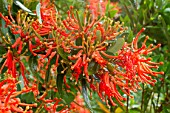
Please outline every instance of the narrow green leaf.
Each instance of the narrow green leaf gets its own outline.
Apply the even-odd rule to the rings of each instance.
[[[32,12],[32,11],[22,4],[20,1],[16,0],[13,2],[23,10],[27,12],[32,15],[37,15],[33,13]]]
[[[57,72],[58,72],[56,81],[58,92],[61,98],[63,93],[62,87],[63,89],[63,83],[64,75],[67,73],[61,74],[61,72],[63,69],[63,68],[60,64],[58,68],[57,67]]]
[[[77,46],[81,46],[82,44],[82,38],[77,38],[76,42],[75,42]]]
[[[39,57],[31,55],[29,59],[29,62],[28,62],[30,69],[32,72],[36,72],[37,66],[38,65],[37,58]]]
[[[41,8],[41,4],[39,2],[36,7],[36,12],[38,19],[39,23],[42,24],[41,14],[40,10]]]
[[[89,63],[88,70],[88,74],[91,75],[95,74],[99,68],[100,67],[98,63],[92,61],[92,62]]]
[[[108,12],[110,13],[109,14],[110,18],[113,18],[117,12],[116,10],[112,10]]]
[[[108,71],[112,73],[113,73],[114,65],[112,63],[108,63],[107,66]]]
[[[4,5],[7,4],[6,0],[0,0],[0,11],[3,12],[4,12],[4,7],[5,9]]]
[[[9,31],[7,27],[5,27],[6,24],[4,20],[2,18],[1,21],[1,28],[0,28],[3,35],[6,35]]]
[[[65,60],[68,60],[68,53],[65,53],[63,49],[64,48],[58,48],[57,51],[61,57]]]
[[[85,79],[82,79],[82,92],[84,99],[85,103],[86,103],[88,108],[89,108],[91,112],[93,112],[92,107],[90,103],[90,102],[87,91],[87,87],[86,84],[87,86],[86,81]]]
[[[166,23],[164,19],[160,14],[158,18],[160,21],[161,19],[162,25],[162,30],[165,35],[165,37],[167,38],[169,49],[170,47],[170,40],[169,36],[170,36],[169,32],[168,32]]]
[[[35,102],[35,100],[33,92],[27,92],[29,93],[25,93],[21,95],[21,99],[27,103],[30,104]]]
[[[78,20],[78,24],[79,24],[81,30],[83,30],[82,23],[80,20],[79,14],[77,10],[76,13],[76,15]]]
[[[128,111],[131,113],[136,113],[142,111],[138,108],[132,108]]]
[[[29,59],[29,62],[28,62],[31,73],[32,71],[33,76],[36,76],[37,80],[38,80],[42,83],[44,83],[44,81],[37,71],[36,71],[38,63],[37,60],[38,57],[36,56],[31,55]]]
[[[32,26],[31,28],[39,39],[42,41],[43,39],[36,31]]]
[[[62,99],[64,99],[64,101],[65,101],[67,105],[71,105],[69,104],[74,100],[75,96],[71,93],[68,93],[64,92],[63,96],[62,94]]]
[[[68,69],[66,73],[67,78],[68,77],[71,77],[72,73],[71,75],[71,69]]]
[[[8,3],[11,7],[13,4],[13,0],[7,0]]]
[[[96,37],[97,35],[96,41],[100,43],[101,41],[101,31],[99,30],[96,31]]]
[[[6,54],[6,50],[4,46],[0,45],[0,58],[5,52]]]
[[[113,44],[107,51],[108,52],[113,53],[113,54],[117,52],[117,51],[121,49],[124,44],[125,41],[124,38],[118,38],[114,46]]]
[[[94,79],[98,82],[100,82],[100,79],[94,74],[92,75]]]
[[[131,21],[131,26],[135,25],[134,24],[134,17],[133,19],[132,15],[129,10],[126,4],[124,2],[124,7],[126,10],[129,17]]]
[[[51,77],[50,74],[51,65],[49,65],[47,70],[46,71],[45,79],[46,87],[49,87],[47,86],[49,82]]]
[[[170,68],[167,68],[165,73],[166,75],[170,75]],[[167,67],[170,67],[170,63],[169,63]]]
[[[19,78],[20,83],[19,84],[21,89],[25,88],[24,87],[24,80],[22,75],[20,75]]]
[[[62,74],[58,74],[57,77],[57,85],[58,91],[60,95],[61,97],[62,95],[63,90],[62,92],[63,81],[64,75]]]

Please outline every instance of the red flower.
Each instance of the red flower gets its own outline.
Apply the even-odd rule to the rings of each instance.
[[[100,54],[99,51],[94,51],[92,55],[92,57],[95,61],[96,62],[103,67],[106,66],[107,62]]]
[[[41,7],[40,10],[42,23],[38,23],[40,22],[38,20],[33,22],[32,25],[35,31],[39,34],[43,36],[46,35],[48,35],[51,30],[52,32],[52,28],[56,28],[56,16],[57,12],[54,6],[54,4],[52,4],[51,5],[50,0],[41,0],[40,3],[41,3]]]
[[[91,10],[91,14],[92,13],[94,18],[98,17],[98,15],[102,15],[100,16],[105,15],[106,11],[106,9],[107,5],[111,5],[108,7],[114,7],[110,10],[113,10],[120,11],[120,9],[117,4],[119,3],[115,2],[116,3],[110,2],[109,4],[108,0],[88,0],[89,4],[89,9]]]
[[[26,89],[24,89],[20,91],[17,91],[17,83],[15,79],[7,79],[2,81],[0,83],[0,112],[7,113],[15,112],[22,113],[25,111],[27,113],[32,113],[32,110],[25,110],[20,106],[24,106],[35,107],[38,105],[36,103],[32,104],[21,103],[20,99],[16,97],[22,93],[32,91],[34,92],[36,90],[32,88]]]
[[[161,46],[160,45],[159,43],[156,47],[152,47],[152,45],[147,48],[145,44],[145,43],[148,38],[147,36],[141,48],[138,48],[137,42],[138,40],[139,35],[145,30],[143,28],[137,35],[134,39],[131,45],[125,44],[122,49],[118,52],[118,56],[115,60],[115,63],[122,69],[116,69],[114,70],[115,74],[121,75],[123,76],[129,81],[128,84],[131,83],[131,85],[134,85],[139,83],[137,82],[147,83],[153,85],[157,81],[153,79],[148,75],[156,76],[159,74],[165,74],[162,72],[158,72],[152,71],[152,68],[158,68],[158,65],[163,64],[162,62],[158,63],[155,63],[151,61],[151,58],[146,58],[145,56],[155,49]]]

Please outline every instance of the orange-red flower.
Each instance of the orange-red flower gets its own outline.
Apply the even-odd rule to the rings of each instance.
[[[57,23],[56,25],[56,19],[57,11],[55,7],[54,8],[54,4],[51,3],[50,0],[41,0],[40,3],[41,3],[40,6],[40,14],[42,23],[41,24],[38,20],[34,21],[33,21],[32,25],[35,31],[42,36],[47,35],[48,35],[50,31],[55,28],[56,30],[57,25],[56,27]]]
[[[16,97],[19,95],[23,93],[24,93],[37,90],[37,89],[33,87],[28,89],[22,89],[21,91],[17,91],[17,84],[18,84],[16,80],[11,78],[11,79],[9,78],[7,79],[6,79],[0,82],[0,112],[5,113],[10,113],[14,112],[21,113],[25,112],[28,113],[32,113],[33,111],[29,108],[24,110],[22,107],[24,106],[24,107],[28,106],[29,107],[36,107],[37,105],[36,103],[32,104],[28,104],[24,103],[21,102],[20,98]]]
[[[127,83],[131,83],[132,86],[139,83],[136,82],[138,82],[147,83],[153,85],[156,81],[154,78],[153,80],[151,76],[148,75],[156,76],[159,74],[163,74],[163,72],[156,72],[151,69],[155,68],[158,69],[158,65],[164,64],[162,62],[158,63],[153,62],[152,63],[151,58],[146,58],[146,55],[150,53],[155,49],[161,46],[160,45],[160,44],[154,47],[153,47],[152,43],[149,47],[146,47],[145,43],[148,38],[147,36],[141,47],[139,48],[137,43],[139,35],[144,31],[144,27],[137,35],[134,39],[131,45],[125,44],[122,49],[118,53],[118,55],[115,61],[115,65],[116,63],[122,69],[116,69],[114,70],[115,74],[121,75],[125,77],[129,82]]]

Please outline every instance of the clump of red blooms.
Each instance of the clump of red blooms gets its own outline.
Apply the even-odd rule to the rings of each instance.
[[[29,109],[32,107],[37,107],[37,104],[35,103],[31,104],[23,103],[21,102],[20,98],[16,97],[19,95],[24,93],[33,92],[36,97],[38,90],[37,92],[37,88],[36,85],[32,85],[34,86],[28,88],[24,88],[20,91],[17,91],[17,86],[18,82],[13,78],[12,77],[8,77],[8,78],[0,82],[0,112],[3,113],[10,113],[14,112],[21,113],[25,112],[26,113],[33,113],[33,111]],[[27,107],[25,109],[21,108],[23,107]]]
[[[123,46],[116,54],[110,54],[108,51],[112,45],[122,33],[128,29],[119,22],[115,22],[112,27],[112,20],[106,17],[94,18],[88,10],[90,6],[86,7],[81,20],[77,11],[75,13],[73,7],[71,6],[66,19],[62,20],[60,15],[57,13],[53,4],[49,3],[49,0],[46,0],[41,2],[41,13],[42,25],[39,21],[27,16],[27,13],[19,11],[15,20],[11,15],[10,6],[9,7],[9,16],[3,16],[0,12],[0,16],[6,23],[6,27],[9,27],[12,34],[19,35],[13,43],[9,35],[3,36],[3,43],[7,45],[7,52],[3,57],[5,60],[0,70],[1,73],[5,66],[8,70],[4,73],[5,79],[0,82],[0,112],[22,112],[31,113],[33,107],[42,108],[49,112],[54,113],[56,112],[56,108],[64,106],[63,107],[60,112],[62,113],[77,109],[76,105],[72,103],[70,108],[61,103],[63,99],[58,97],[52,98],[47,98],[48,91],[52,91],[56,93],[60,90],[56,87],[56,79],[64,74],[63,82],[66,89],[70,92],[70,88],[69,84],[76,82],[78,85],[82,79],[85,79],[92,90],[98,93],[99,97],[109,106],[109,102],[114,106],[117,104],[111,98],[115,98],[119,104],[123,105],[122,101],[127,99],[120,94],[120,91],[127,95],[133,97],[130,92],[136,92],[140,87],[139,83],[144,83],[153,85],[157,81],[151,77],[159,74],[163,74],[163,72],[156,72],[151,69],[155,68],[157,69],[159,65],[163,64],[162,62],[158,63],[152,62],[151,59],[146,56],[161,45],[159,43],[156,47],[152,45],[146,46],[147,36],[140,48],[138,46],[138,38],[145,28],[142,28],[141,30],[130,44],[126,43]],[[34,57],[39,64],[33,68],[45,82],[41,82],[42,86],[45,90],[39,91],[38,88],[39,78],[33,74],[34,81],[29,77],[28,70],[22,61],[22,57],[28,55]],[[19,97],[16,96],[29,92],[33,92],[36,99],[35,103],[30,104],[22,103]],[[20,71],[24,81],[24,88],[18,91],[16,87],[20,82],[18,79],[20,75]],[[93,73],[90,73],[90,68],[94,68]],[[47,73],[50,73],[50,76],[47,80]],[[81,102],[76,102],[82,105],[82,100]],[[66,74],[66,72],[70,72],[70,74]],[[22,106],[26,106],[25,110]],[[38,103],[43,103],[38,106]]]
[[[118,12],[120,12],[120,8],[118,6],[118,2],[108,2],[108,0],[88,0],[90,8],[89,6],[89,8],[93,16],[94,17],[98,17],[98,15],[105,15],[106,11],[107,4],[109,7],[113,7],[109,10],[114,10]]]

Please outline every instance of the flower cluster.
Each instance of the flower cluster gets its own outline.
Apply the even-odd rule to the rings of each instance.
[[[5,60],[0,70],[1,73],[6,66],[7,70],[4,74],[6,79],[0,82],[0,99],[0,110],[3,112],[7,111],[9,112],[32,112],[31,107],[37,107],[37,113],[42,109],[52,113],[55,113],[57,108],[60,107],[61,112],[67,112],[75,109],[76,105],[72,103],[70,108],[65,102],[62,95],[64,90],[69,93],[73,84],[77,89],[83,89],[75,85],[81,83],[84,79],[90,87],[93,91],[97,92],[102,101],[104,101],[109,107],[109,101],[114,107],[116,104],[112,98],[115,98],[119,104],[123,105],[122,101],[126,101],[126,98],[122,96],[120,92],[122,92],[132,97],[131,92],[137,91],[140,87],[140,83],[145,83],[153,85],[157,81],[151,77],[159,74],[163,74],[163,72],[156,72],[151,70],[154,68],[158,69],[158,65],[164,64],[162,62],[158,63],[152,62],[151,58],[147,58],[147,54],[151,53],[156,48],[160,47],[160,43],[154,48],[152,44],[148,47],[146,46],[147,36],[140,49],[138,46],[138,38],[145,28],[141,30],[130,44],[124,43],[124,38],[123,33],[128,29],[119,22],[112,23],[114,22],[109,18],[101,16],[100,18],[94,17],[88,9],[92,6],[87,5],[82,16],[71,6],[67,13],[67,18],[62,20],[61,15],[57,13],[54,4],[50,3],[49,0],[40,0],[41,6],[40,11],[41,21],[27,16],[28,14],[21,11],[18,11],[16,22],[11,15],[9,6],[9,18],[0,13],[0,17],[6,22],[6,27],[9,27],[11,33],[15,35],[14,39],[8,35],[3,36],[3,43],[7,46],[6,50],[7,50],[3,57]],[[28,92],[33,92],[37,102],[32,104],[21,103],[19,98],[15,97]],[[16,87],[19,82],[20,71],[24,81],[24,88],[18,91]],[[29,63],[30,67],[28,69],[23,62],[23,55]],[[59,95],[50,96],[52,92]],[[25,110],[20,106],[28,106]],[[8,78],[12,76],[12,80]],[[31,72],[28,70],[31,68]]]
[[[89,7],[93,16],[94,17],[98,17],[100,15],[105,15],[106,11],[107,6],[109,9],[110,7],[112,8],[108,10],[111,10],[120,11],[120,7],[119,9],[117,2],[108,2],[108,0],[88,0],[89,4],[90,7]]]
[[[21,102],[20,98],[17,97],[18,95],[30,92],[34,92],[35,96],[37,95],[37,89],[35,85],[30,88],[25,89],[24,87],[21,91],[17,91],[17,84],[18,84],[14,78],[8,79],[10,78],[6,79],[0,82],[0,112],[6,113],[10,113],[14,112],[23,113],[23,112],[28,113],[32,113],[34,112],[30,109],[33,107],[37,107],[37,104],[35,103],[31,104],[23,103]],[[25,110],[21,107],[26,107]]]

